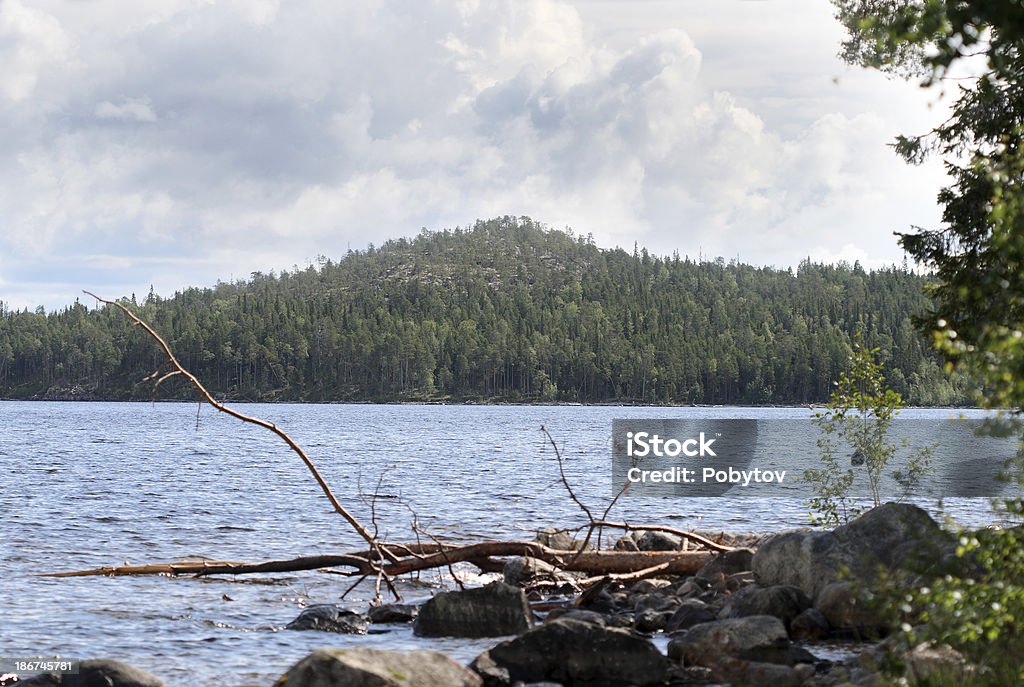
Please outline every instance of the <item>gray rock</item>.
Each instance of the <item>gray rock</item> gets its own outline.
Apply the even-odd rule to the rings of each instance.
[[[640,633],[655,633],[664,630],[673,613],[664,611],[659,611],[651,609],[635,613],[633,628]]]
[[[687,599],[681,603],[666,624],[665,632],[674,632],[687,629],[696,625],[712,621],[717,618],[716,612],[706,603],[697,599]]]
[[[368,612],[369,617],[372,623],[378,624],[397,623],[409,623],[415,620],[419,612],[419,606],[412,604],[382,604],[384,605],[371,607]]]
[[[36,676],[16,683],[20,687],[164,687],[168,687],[164,681],[145,671],[115,660],[98,659],[81,661],[78,667],[80,671],[76,674],[61,674],[49,673]]]
[[[628,535],[626,535],[619,538],[614,545],[614,550],[619,551],[638,551],[640,550],[634,538]]]
[[[973,675],[974,670],[960,653],[947,645],[936,645],[925,643],[914,647],[903,655],[906,677],[911,685],[954,685],[966,683]]]
[[[579,549],[582,545],[582,540],[578,540],[567,530],[552,528],[546,528],[538,531],[534,540],[546,547],[557,550],[570,551]]]
[[[728,597],[719,614],[718,618],[732,618],[756,615],[769,615],[781,619],[787,628],[796,617],[811,606],[811,601],[800,588],[788,585],[780,585],[771,587],[747,587]]]
[[[506,584],[521,587],[525,586],[539,579],[554,581],[561,581],[565,578],[555,566],[533,557],[517,557],[508,561],[503,568],[503,576]]]
[[[762,543],[753,559],[753,573],[762,586],[791,585],[800,587],[815,603],[822,589],[829,584],[843,579],[869,581],[876,579],[879,569],[893,571],[937,572],[938,566],[955,557],[955,541],[937,525],[925,511],[913,505],[888,503],[873,509],[853,521],[830,532],[794,531],[774,536]]]
[[[656,531],[645,531],[637,538],[636,542],[637,546],[640,551],[675,551],[680,550],[682,543],[682,538],[676,535],[664,532]]]
[[[775,663],[749,661],[726,656],[722,656],[711,668],[711,674],[714,680],[728,683],[734,687],[797,687],[805,681],[800,673],[792,667]]]
[[[712,584],[720,584],[729,576],[752,570],[752,562],[754,554],[752,550],[743,548],[721,553],[713,558],[698,571],[695,577]]]
[[[593,611],[577,608],[570,608],[566,609],[557,609],[550,612],[544,622],[551,622],[558,619],[570,619],[593,623],[604,627],[607,623],[606,617],[599,613]]]
[[[396,687],[482,687],[481,677],[441,653],[430,651],[397,652],[366,648],[348,649],[318,649],[296,663],[275,683],[275,687]]]
[[[433,637],[444,636],[467,637],[494,637],[517,634],[531,628],[532,618],[524,590],[498,582],[481,588],[439,593],[423,605],[414,625],[414,633],[419,636]]]
[[[852,582],[833,582],[824,587],[819,594],[815,606],[827,620],[830,627],[845,634],[864,639],[877,638],[886,634],[888,625],[880,601],[876,600],[861,584]]]
[[[346,634],[366,634],[370,624],[370,618],[366,616],[336,605],[322,604],[308,607],[302,610],[298,617],[288,624],[285,629],[294,630],[309,630],[331,632]]]
[[[669,662],[650,642],[626,631],[569,619],[560,619],[531,630],[518,637],[502,643],[479,656],[470,666],[483,675],[488,686],[504,686],[519,681],[526,682],[551,681],[568,686],[607,687],[659,685],[668,677]]]
[[[717,620],[692,626],[685,634],[670,641],[668,651],[670,657],[684,660],[688,663],[713,667],[719,664],[723,655],[755,662],[780,663],[791,666],[798,662],[814,661],[814,657],[790,644],[785,627],[779,619],[771,616],[747,616],[749,617]]]
[[[831,627],[826,617],[817,609],[812,607],[805,610],[795,617],[791,622],[789,628],[790,635],[793,640],[822,640],[829,636]]]

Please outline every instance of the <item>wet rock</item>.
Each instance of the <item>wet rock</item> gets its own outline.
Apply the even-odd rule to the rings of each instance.
[[[791,645],[785,627],[779,619],[771,616],[751,616],[743,618],[717,620],[692,626],[683,636],[673,638],[669,643],[668,652],[671,658],[684,660],[688,663],[712,667],[719,665],[722,655],[756,662],[779,663],[791,666],[798,662],[814,662],[814,657],[807,652]]]
[[[756,615],[769,615],[781,619],[787,628],[796,617],[811,606],[811,601],[800,588],[788,585],[780,585],[771,587],[748,587],[728,597],[719,614],[718,618],[732,618]]]
[[[687,599],[681,603],[666,624],[665,632],[674,632],[687,629],[696,625],[712,621],[717,618],[717,612],[706,603],[697,599]]]
[[[792,620],[789,627],[790,635],[793,640],[821,640],[827,638],[830,633],[830,625],[826,617],[817,609],[812,607],[803,611]]]
[[[411,604],[385,604],[369,608],[368,614],[371,622],[377,624],[400,623],[409,623],[415,620],[419,612],[419,606]]]
[[[633,627],[636,631],[642,633],[654,633],[664,630],[669,620],[673,614],[670,612],[651,610],[646,610],[635,614]]]
[[[296,663],[275,683],[275,687],[336,687],[341,684],[350,687],[482,687],[481,677],[441,653],[430,651],[397,652],[366,648],[350,649],[318,649]]]
[[[816,603],[822,589],[831,583],[842,580],[871,582],[876,579],[878,570],[898,571],[914,570],[920,572],[930,568],[934,573],[943,562],[955,557],[955,543],[951,535],[942,531],[926,512],[914,505],[888,503],[873,509],[853,521],[830,532],[794,531],[774,536],[762,543],[753,559],[753,571],[760,585],[791,585],[799,587]]]
[[[569,619],[560,619],[528,631],[520,636],[502,643],[479,656],[471,666],[484,677],[485,684],[491,687],[511,685],[517,681],[527,682],[550,681],[570,686],[607,687],[661,685],[668,676],[669,662],[650,642],[625,631]]]
[[[18,687],[164,687],[168,686],[163,680],[145,671],[115,660],[97,659],[81,661],[78,666],[79,670],[78,674],[61,674],[49,673],[36,676],[17,682]]]
[[[640,551],[675,551],[680,550],[682,543],[682,538],[676,535],[664,532],[656,531],[645,531],[637,538],[636,542],[637,546]]]
[[[366,634],[370,623],[369,617],[336,605],[322,604],[308,607],[302,610],[298,617],[287,625],[285,629],[294,630],[310,630],[341,633],[346,634]]]
[[[434,637],[443,636],[466,637],[493,637],[516,634],[529,629],[532,624],[532,616],[523,590],[503,583],[499,582],[481,588],[439,593],[423,605],[414,625],[414,633],[419,636]]]

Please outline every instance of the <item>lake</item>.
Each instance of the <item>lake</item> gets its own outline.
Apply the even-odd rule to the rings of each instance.
[[[0,641],[0,655],[119,659],[155,673],[173,685],[231,687],[268,686],[302,656],[321,645],[438,649],[466,663],[497,640],[420,640],[407,627],[369,636],[345,636],[283,630],[305,604],[338,602],[350,579],[315,572],[195,580],[160,577],[40,578],[35,573],[203,557],[222,560],[255,561],[358,550],[362,542],[334,512],[299,459],[273,434],[189,403],[0,403],[0,566],[5,614]],[[568,478],[582,500],[601,510],[611,495],[610,441],[613,418],[807,418],[805,408],[668,408],[592,406],[285,405],[237,404],[237,409],[276,422],[307,450],[340,500],[368,524],[371,519],[367,494],[376,493],[375,516],[382,535],[393,541],[412,541],[411,520],[447,541],[529,537],[539,527],[580,525],[585,520],[560,483],[554,455],[539,427],[546,426],[562,448]],[[771,532],[808,524],[803,499],[631,497],[620,499],[610,517],[635,523],[664,524],[683,529]],[[946,499],[943,512],[971,526],[990,522],[993,516],[986,499]],[[451,581],[439,570],[399,584],[407,599],[422,599]],[[359,586],[344,602],[364,611],[374,591]],[[912,410],[907,417],[937,418],[955,415],[954,411]]]

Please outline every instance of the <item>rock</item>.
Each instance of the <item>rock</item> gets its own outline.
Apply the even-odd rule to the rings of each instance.
[[[710,560],[698,571],[695,577],[711,584],[721,584],[725,578],[735,574],[752,570],[752,562],[754,554],[752,550],[743,548],[721,553]]]
[[[565,578],[556,567],[539,559],[528,557],[519,557],[508,560],[503,569],[504,582],[509,585],[523,587],[538,579],[542,579],[554,581],[561,581]]]
[[[367,648],[349,649],[318,649],[296,663],[275,683],[275,687],[337,687],[342,684],[348,687],[482,687],[481,677],[441,653],[430,651],[397,652]]]
[[[788,629],[793,619],[811,606],[811,601],[800,588],[788,585],[780,585],[771,587],[747,587],[728,597],[718,616],[720,618],[732,618],[756,615],[769,615],[780,619]]]
[[[614,550],[619,551],[639,551],[636,541],[633,537],[626,535],[619,538],[614,545]]]
[[[298,617],[287,625],[285,629],[294,630],[311,630],[349,634],[366,634],[370,623],[370,618],[366,616],[336,605],[322,604],[308,607],[302,610]]]
[[[471,666],[483,676],[488,686],[505,686],[518,681],[527,682],[550,681],[569,686],[607,687],[657,685],[662,684],[668,676],[669,662],[651,642],[625,631],[570,619],[560,619],[528,631],[520,636],[502,643],[479,656]]]
[[[635,615],[633,626],[636,631],[642,633],[654,633],[665,629],[666,626],[673,614],[670,612],[651,610],[644,610]]]
[[[604,627],[607,623],[605,616],[593,611],[577,608],[569,608],[567,609],[556,609],[550,612],[544,622],[551,622],[558,619],[570,619],[593,623]]]
[[[889,503],[870,510],[855,520],[830,532],[794,531],[774,536],[762,543],[753,559],[753,571],[759,584],[764,586],[791,585],[799,587],[816,603],[821,590],[830,583],[842,580],[874,581],[880,567],[890,572],[912,570],[922,572],[929,568],[934,572],[945,561],[955,558],[955,542],[952,536],[942,531],[926,512],[914,505]]]
[[[804,679],[798,671],[789,666],[772,663],[750,661],[723,656],[711,668],[711,673],[714,680],[728,683],[735,687],[797,687],[803,683]]]
[[[695,599],[688,599],[683,601],[666,623],[665,632],[674,632],[687,629],[695,625],[712,621],[717,618],[716,612],[705,602]]]
[[[637,538],[636,542],[637,546],[640,551],[675,551],[680,550],[682,543],[682,538],[676,535],[664,532],[656,531],[645,531]]]
[[[874,639],[886,635],[888,623],[878,601],[872,599],[871,595],[861,584],[852,582],[833,582],[822,589],[818,596],[816,607],[826,619],[831,628],[859,639]]]
[[[808,640],[815,641],[827,638],[830,633],[830,625],[826,617],[817,609],[812,607],[805,610],[795,617],[791,622],[789,628],[790,635],[793,640]]]
[[[97,659],[81,661],[78,666],[79,670],[78,674],[61,674],[49,673],[36,676],[17,682],[18,687],[168,687],[164,681],[149,673],[116,660]]]
[[[713,667],[719,664],[722,655],[758,662],[779,663],[791,666],[798,662],[813,662],[814,656],[790,644],[784,625],[778,618],[762,615],[711,621],[693,626],[682,636],[673,638],[668,645],[669,658],[684,660],[688,663]]]
[[[534,541],[535,541],[549,548],[564,551],[571,551],[579,549],[582,545],[582,540],[577,541],[573,535],[567,530],[552,528],[546,528],[538,531]]]
[[[415,620],[419,612],[419,606],[411,604],[382,604],[384,605],[371,607],[368,613],[371,622],[376,624],[399,623],[409,623]]]
[[[414,633],[419,636],[432,637],[444,636],[467,637],[493,637],[517,634],[531,628],[532,616],[523,590],[503,583],[498,582],[481,588],[439,593],[423,605],[414,625]]]
[[[904,654],[905,673],[910,685],[954,685],[966,683],[974,672],[961,654],[947,645],[936,645],[925,643],[915,647]]]

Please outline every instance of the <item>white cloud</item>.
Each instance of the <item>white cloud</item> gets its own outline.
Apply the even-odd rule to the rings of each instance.
[[[341,255],[347,247],[502,214],[529,215],[545,223],[594,233],[600,243],[631,246],[636,239],[658,253],[717,254],[763,263],[794,264],[813,246],[816,255],[862,255],[862,263],[900,258],[890,230],[935,220],[934,193],[942,178],[936,168],[907,169],[884,146],[895,133],[929,119],[913,87],[848,71],[833,58],[839,30],[827,12],[789,14],[785,22],[765,3],[618,3],[521,0],[410,3],[244,0],[216,3],[193,0],[67,2],[2,0],[0,6],[0,128],[8,133],[9,149],[0,159],[0,252],[6,257],[2,300],[18,282],[25,299],[38,281],[40,298],[52,298],[54,283],[67,282],[69,302],[82,285],[74,280],[101,274],[99,255],[116,256],[121,287],[173,289],[304,263],[315,254]],[[792,41],[793,20],[809,40]]]

